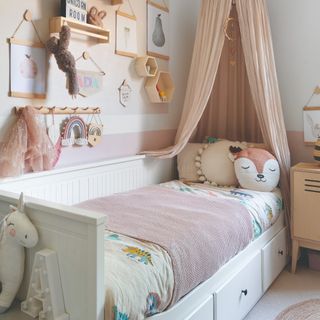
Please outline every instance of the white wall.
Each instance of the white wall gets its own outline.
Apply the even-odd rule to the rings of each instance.
[[[44,42],[49,38],[49,18],[59,15],[59,8],[60,0],[11,0],[2,2],[2,17],[0,35],[0,50],[1,54],[0,69],[2,73],[0,81],[0,140],[2,140],[5,132],[14,119],[11,112],[13,106],[36,105],[61,106],[101,106],[103,111],[102,116],[105,137],[104,144],[95,148],[64,149],[60,163],[61,166],[119,156],[108,151],[115,150],[111,145],[123,141],[122,151],[123,155],[129,155],[138,151],[147,145],[153,148],[166,146],[172,142],[179,119],[184,97],[185,89],[194,39],[195,26],[197,17],[196,11],[200,1],[193,1],[173,0],[170,4],[171,25],[170,38],[170,62],[158,59],[160,69],[164,70],[171,69],[176,88],[176,92],[171,105],[159,104],[150,104],[144,90],[144,79],[137,76],[134,70],[133,59],[114,54],[115,46],[115,11],[119,6],[111,6],[110,0],[89,0],[89,6],[94,5],[102,9],[106,9],[108,14],[105,20],[105,27],[111,30],[111,44],[100,44],[85,37],[73,36],[70,47],[75,57],[79,57],[84,50],[88,50],[94,59],[106,73],[104,80],[104,90],[94,96],[85,98],[79,96],[75,101],[70,98],[65,87],[65,76],[57,67],[55,60],[51,56],[48,72],[48,94],[46,100],[33,100],[8,97],[9,85],[9,47],[6,41],[13,33],[22,18],[24,12],[27,8],[32,11],[36,26]],[[146,51],[146,0],[130,0],[134,9],[138,20],[138,55],[144,55]],[[126,109],[119,104],[118,88],[125,78],[133,89],[132,101]],[[25,39],[36,39],[31,24],[24,23],[15,37]],[[95,70],[94,66],[88,62],[80,61],[77,68]],[[146,142],[151,137],[147,132],[153,132],[152,137],[162,136],[161,146],[155,137],[152,141]],[[135,148],[130,148],[125,144],[127,140],[135,142]],[[127,3],[122,9],[128,9]],[[63,120],[57,116],[57,121]]]
[[[316,86],[320,84],[320,43],[319,39],[320,23],[319,15],[320,9],[320,1],[316,0],[267,0],[270,16],[276,63],[284,114],[293,163],[301,161],[312,161],[311,157],[313,148],[304,145],[303,136],[303,108],[307,102]],[[320,96],[316,96],[309,105],[320,105]]]

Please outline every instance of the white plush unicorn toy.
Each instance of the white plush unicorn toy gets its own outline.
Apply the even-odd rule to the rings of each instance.
[[[0,281],[2,289],[0,295],[0,314],[5,312],[11,305],[18,291],[22,281],[24,272],[25,255],[25,251],[24,247],[29,248],[34,247],[38,241],[38,234],[36,229],[24,212],[24,202],[23,193],[21,193],[18,208],[10,206],[11,211],[0,223]]]

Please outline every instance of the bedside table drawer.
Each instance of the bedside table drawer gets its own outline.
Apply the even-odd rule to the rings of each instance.
[[[293,195],[293,236],[311,240],[320,241],[320,202],[320,174],[301,172],[294,172]]]

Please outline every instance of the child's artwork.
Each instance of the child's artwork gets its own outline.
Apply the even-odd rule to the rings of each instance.
[[[161,5],[151,0],[148,0],[147,11],[147,16],[148,26],[147,31],[147,54],[155,57],[168,60],[169,58],[169,8],[165,5]]]
[[[33,98],[42,99],[46,98],[46,51],[44,45],[43,47],[39,45],[35,46],[23,44],[23,42],[13,40],[10,45],[10,95],[12,96],[24,98]]]
[[[308,144],[308,143],[313,144],[319,137],[320,139],[320,107],[304,107],[304,142]]]
[[[135,58],[137,55],[137,24],[136,17],[120,11],[116,11],[116,48],[115,53],[121,55]]]

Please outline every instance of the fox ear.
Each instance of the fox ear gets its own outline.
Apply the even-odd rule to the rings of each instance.
[[[233,162],[237,159],[238,153],[240,153],[242,150],[242,148],[234,146],[230,146],[229,148],[229,152],[230,151],[228,156],[231,161]]]
[[[240,147],[232,146],[231,147],[230,145],[229,150],[232,154],[236,154],[244,150]]]

